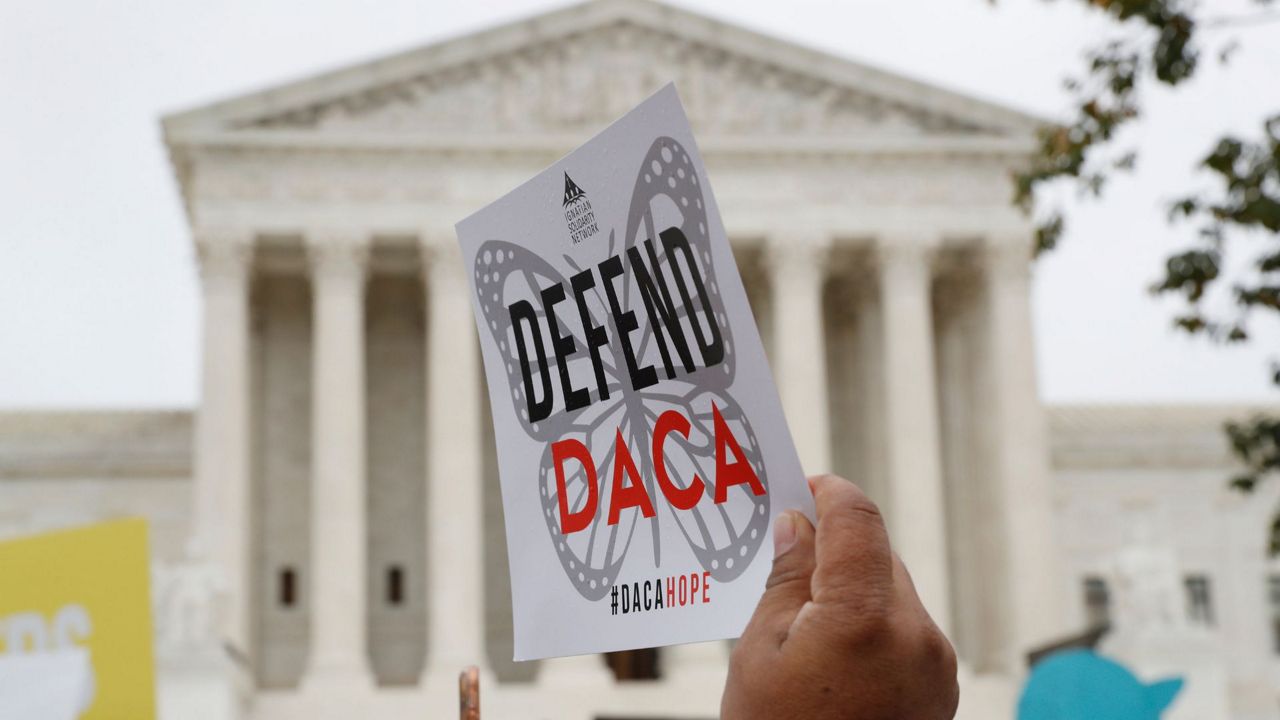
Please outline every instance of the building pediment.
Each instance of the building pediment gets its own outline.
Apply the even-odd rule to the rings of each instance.
[[[621,20],[458,65],[427,69],[401,80],[375,85],[350,94],[245,120],[240,127],[263,129],[307,128],[322,131],[393,133],[553,133],[598,130],[670,80],[675,82],[693,122],[700,131],[730,134],[822,133],[839,134],[870,131],[895,134],[994,132],[964,117],[900,101],[780,65],[761,55],[748,55],[690,41],[678,34]]]
[[[305,138],[377,139],[384,143],[419,138],[564,136],[596,131],[667,82],[675,81],[696,130],[705,136],[856,139],[969,138],[1026,141],[1039,121],[1026,115],[646,0],[600,0],[166,118],[165,127],[170,145],[239,137],[269,142],[273,136],[305,142]]]

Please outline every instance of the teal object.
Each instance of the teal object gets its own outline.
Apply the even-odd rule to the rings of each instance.
[[[1158,720],[1184,685],[1181,678],[1165,679],[1149,685],[1142,683],[1124,666],[1088,650],[1071,650],[1055,654],[1036,664],[1024,688],[1018,707],[1017,720]]]

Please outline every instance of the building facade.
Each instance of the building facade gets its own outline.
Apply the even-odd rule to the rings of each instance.
[[[601,0],[164,118],[165,136],[199,257],[203,305],[202,401],[195,413],[47,414],[0,417],[0,531],[9,534],[112,514],[143,514],[154,521],[162,710],[174,718],[434,717],[451,710],[461,667],[481,664],[489,713],[496,717],[714,717],[729,647],[718,643],[667,648],[644,658],[579,658],[512,664],[509,592],[495,456],[472,315],[451,225],[546,166],[668,81],[675,82],[693,122],[805,468],[855,478],[883,508],[895,543],[930,611],[956,645],[962,663],[962,718],[1010,717],[1028,652],[1104,621],[1120,622],[1131,597],[1178,605],[1178,617],[1142,636],[1118,632],[1116,651],[1138,664],[1177,653],[1154,651],[1151,636],[1174,637],[1199,664],[1192,717],[1272,717],[1278,704],[1264,545],[1267,498],[1233,498],[1222,487],[1230,465],[1215,429],[1224,409],[1044,409],[1037,395],[1029,298],[1031,228],[1009,204],[1008,175],[1033,152],[1038,119],[645,0]],[[1130,588],[1173,567],[1150,547],[1174,548],[1176,594]]]

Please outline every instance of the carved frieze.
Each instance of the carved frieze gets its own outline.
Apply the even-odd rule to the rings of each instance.
[[[696,130],[727,135],[841,135],[866,131],[899,136],[982,133],[983,129],[963,120],[888,99],[781,66],[763,57],[752,57],[692,41],[670,33],[621,21],[610,25],[453,66],[436,69],[396,81],[244,122],[241,127],[264,129],[302,129],[375,132],[383,136],[398,133],[561,133],[601,127],[668,81],[676,82]]]

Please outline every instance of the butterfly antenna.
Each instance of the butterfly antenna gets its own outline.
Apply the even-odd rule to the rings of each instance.
[[[459,680],[460,720],[480,720],[479,672],[477,666],[469,666],[460,673]]]

